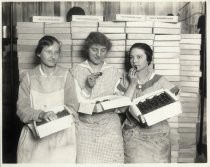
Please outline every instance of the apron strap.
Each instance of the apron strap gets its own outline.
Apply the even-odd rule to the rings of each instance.
[[[64,83],[66,83],[67,79],[67,78],[69,71],[66,71],[64,78]]]

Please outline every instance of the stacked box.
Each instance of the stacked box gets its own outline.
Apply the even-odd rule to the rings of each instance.
[[[179,117],[179,128],[178,130],[180,134],[179,144],[181,149],[180,148],[179,153],[178,162],[194,162],[196,155],[196,126],[198,122],[198,116],[200,99],[199,92],[199,78],[201,77],[200,64],[200,54],[201,38],[201,34],[181,34],[180,49],[181,49],[180,60],[180,83],[181,89],[180,96],[180,100],[182,104],[183,112]]]
[[[71,27],[72,45],[72,65],[79,63],[80,63],[86,59],[83,57],[82,56],[81,51],[83,44],[84,46],[84,41],[90,33],[90,32],[94,32],[98,31],[98,22],[88,22],[72,21],[71,23]]]
[[[17,42],[18,60],[19,74],[20,72],[20,79],[24,76],[24,72],[35,67],[39,62],[39,58],[36,56],[35,55],[35,50],[37,46],[39,40],[44,34],[44,23],[40,23],[24,22],[17,22],[17,35],[18,39]]]
[[[180,84],[180,62],[179,58],[180,52],[180,43],[181,35],[180,37],[181,24],[179,23],[172,23],[154,22],[154,26],[153,33],[155,34],[154,45],[154,69],[156,73],[165,76],[169,81],[175,85],[179,86]],[[168,121],[171,128],[170,138],[171,140],[171,162],[178,162],[178,158],[179,150],[180,147],[178,141],[180,139],[180,135],[178,131],[179,124],[178,117],[178,116],[169,119]]]
[[[152,33],[153,23],[152,21],[143,21],[141,22],[126,22],[126,32],[127,36],[126,43],[126,51],[129,51],[130,47],[135,43],[144,43],[148,44],[153,50],[153,46],[154,34]]]
[[[125,54],[125,22],[113,22],[110,21],[106,22],[99,22],[99,24],[98,31],[104,33],[110,40],[112,44],[111,50],[109,52],[106,59],[105,60],[106,62],[119,69],[119,71],[124,72]]]
[[[72,64],[71,63],[71,49],[72,43],[70,31],[71,31],[70,22],[60,23],[46,23],[48,22],[44,23],[44,34],[46,35],[50,35],[56,37],[61,43],[61,55],[58,64],[59,65],[63,67],[68,69],[71,68]]]
[[[168,23],[154,22],[154,32],[155,36],[154,45],[154,64],[155,64],[154,68],[156,73],[163,75],[170,81],[175,83],[173,84],[179,84],[180,78],[180,65],[179,61],[180,47],[179,48],[181,38],[180,33],[181,24],[179,23],[174,24],[170,23]],[[179,30],[179,34],[174,34],[170,32],[172,31],[166,31],[163,33],[156,30],[163,28],[169,30]]]

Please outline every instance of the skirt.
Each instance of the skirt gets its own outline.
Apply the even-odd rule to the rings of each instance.
[[[169,135],[170,129],[168,124],[167,121],[164,121],[150,127],[144,128],[138,127],[140,126],[136,126],[133,128],[126,128],[126,126],[125,125],[123,129],[123,133],[125,152],[125,163],[165,163],[170,162],[171,149],[170,148],[170,137]]]
[[[84,120],[79,122],[77,132],[77,163],[124,163],[124,154],[123,141],[121,125],[119,116],[114,113],[110,113],[112,114],[103,114],[96,116],[98,120],[97,122],[96,119],[92,122],[84,122]]]
[[[76,161],[76,143],[75,126],[73,126],[69,128],[53,134],[40,139],[41,138],[35,138],[33,134],[27,125],[25,125],[22,130],[19,140],[17,154],[17,162],[20,163],[75,163]]]

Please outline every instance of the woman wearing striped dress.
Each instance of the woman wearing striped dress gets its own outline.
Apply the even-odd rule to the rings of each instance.
[[[77,130],[77,163],[124,163],[124,154],[122,132],[121,126],[120,119],[117,113],[112,110],[104,111],[100,113],[96,113],[98,109],[94,108],[93,114],[91,115],[79,113],[79,120]],[[111,43],[109,39],[103,34],[99,32],[91,32],[85,41],[84,46],[82,50],[83,55],[87,60],[73,67],[72,71],[75,81],[77,88],[77,96],[83,98],[88,99],[92,99],[104,96],[110,95],[114,95],[116,92],[116,87],[120,80],[120,75],[119,71],[115,68],[107,64],[104,60],[106,57],[108,52],[111,48]]]

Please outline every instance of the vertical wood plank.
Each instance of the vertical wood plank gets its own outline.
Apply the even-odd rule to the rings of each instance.
[[[96,0],[95,5],[96,15],[101,15],[102,17],[103,13],[103,9],[104,11],[103,6],[103,2],[97,1]]]
[[[61,4],[60,3],[62,2],[54,2],[54,16],[61,16],[61,13],[60,8]]]
[[[18,22],[23,21],[22,16],[23,15],[22,10],[22,4],[23,3],[19,2],[15,4],[16,6],[16,13],[13,14],[16,15],[16,21]]]
[[[149,3],[148,4],[148,10],[146,10],[146,15],[155,15],[155,2],[151,2]]]
[[[103,11],[104,16],[104,20],[106,21],[110,21],[115,20],[116,16],[116,14],[119,14],[120,12],[120,2],[104,2],[103,7],[104,5],[104,13]]]
[[[155,2],[155,15],[166,15],[172,13],[172,2]]]
[[[138,15],[146,15],[146,5],[147,7],[149,3],[145,2],[132,2],[131,5],[131,11],[130,9],[131,13],[131,14]]]
[[[61,1],[60,4],[59,9],[60,7],[60,16],[65,18],[66,20],[66,4],[68,3]]]
[[[130,4],[129,2],[122,2],[124,1],[120,2],[120,14],[130,14],[131,13]]]
[[[2,5],[2,26],[7,25],[7,26],[10,25],[10,2],[3,2]],[[15,20],[17,18],[13,16]],[[14,13],[14,9],[13,7],[13,11]]]

